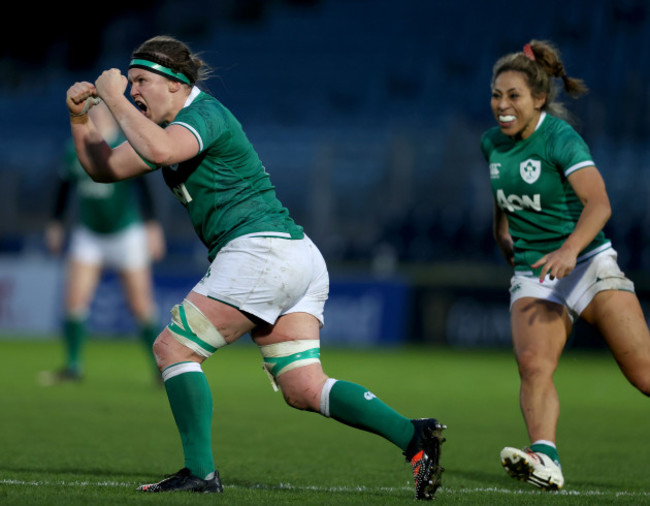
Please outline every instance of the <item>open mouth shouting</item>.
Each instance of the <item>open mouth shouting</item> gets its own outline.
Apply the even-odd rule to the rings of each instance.
[[[143,102],[139,100],[135,100],[134,102],[136,106],[142,113],[146,115],[147,109],[148,111],[147,105]]]

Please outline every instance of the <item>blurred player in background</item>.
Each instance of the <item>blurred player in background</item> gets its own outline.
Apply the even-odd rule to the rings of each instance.
[[[321,367],[319,335],[329,288],[328,270],[321,254],[277,198],[268,175],[237,119],[217,99],[195,86],[206,77],[204,63],[181,42],[169,37],[156,37],[142,44],[133,54],[128,73],[132,103],[125,95],[128,80],[116,69],[107,70],[93,83],[77,83],[69,89],[67,98],[75,147],[85,169],[96,180],[113,181],[141,175],[161,167],[163,177],[181,203],[187,208],[196,231],[209,250],[210,267],[203,278],[181,303],[172,308],[172,321],[157,338],[154,348],[184,450],[185,468],[156,484],[144,485],[139,489],[148,492],[182,491],[222,492],[222,486],[214,462],[211,445],[212,395],[200,363],[220,349],[248,332],[259,348],[272,385],[282,390],[285,401],[294,408],[316,412],[348,425],[380,435],[400,448],[413,468],[417,498],[430,500],[440,483],[439,453],[443,427],[434,418],[411,420],[391,409],[363,386],[327,377]],[[92,119],[83,113],[88,98],[96,95],[104,99],[129,141],[113,149],[104,143]],[[237,388],[222,378],[224,388]]]
[[[567,112],[557,101],[552,78],[561,78],[564,91],[575,98],[587,91],[583,81],[567,76],[558,52],[551,43],[534,40],[524,46],[523,52],[508,54],[497,61],[493,70],[491,108],[498,124],[482,136],[482,150],[488,162],[495,201],[494,230],[496,240],[507,261],[515,267],[510,289],[512,338],[521,381],[520,403],[531,444],[522,450],[508,446],[501,451],[501,461],[509,475],[547,490],[563,488],[564,480],[556,445],[556,429],[559,416],[559,398],[553,382],[553,375],[575,319],[579,317],[598,328],[627,379],[644,394],[650,395],[650,334],[632,283],[618,267],[616,252],[602,230],[611,213],[609,200],[603,180],[592,159],[589,148],[580,136],[565,120]]]
[[[43,371],[38,378],[45,385],[66,381],[80,381],[83,375],[83,349],[87,334],[86,323],[90,306],[104,268],[111,268],[118,272],[129,307],[138,324],[140,336],[146,347],[147,355],[156,366],[151,347],[159,331],[158,316],[154,301],[151,262],[165,256],[165,242],[162,229],[155,217],[152,197],[145,178],[111,184],[95,183],[82,168],[76,156],[72,141],[65,152],[64,165],[57,191],[53,217],[46,227],[45,236],[46,245],[52,254],[59,255],[63,251],[65,234],[64,217],[72,192],[76,192],[78,219],[72,231],[66,269],[63,337],[65,348],[65,365],[59,371]],[[111,146],[116,146],[125,140],[109,110],[103,103],[89,111],[94,123]]]

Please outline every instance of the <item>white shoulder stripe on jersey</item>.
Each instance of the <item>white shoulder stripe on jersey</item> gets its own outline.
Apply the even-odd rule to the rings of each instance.
[[[188,124],[183,122],[173,122],[169,125],[179,125],[184,127],[188,129],[196,138],[199,144],[199,154],[204,148],[204,147],[202,139],[198,132],[195,128]]]
[[[568,177],[570,174],[580,169],[590,166],[595,166],[595,163],[590,160],[588,161],[581,162],[572,166],[565,170],[564,174]]]

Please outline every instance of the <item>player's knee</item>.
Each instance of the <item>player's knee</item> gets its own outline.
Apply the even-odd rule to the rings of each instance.
[[[156,307],[149,304],[136,304],[131,308],[134,316],[137,321],[141,324],[146,324],[155,320],[158,316],[157,312]]]
[[[157,337],[152,346],[152,350],[156,363],[158,367],[161,371],[169,363],[173,363],[174,359],[171,355],[171,351],[169,346],[164,342],[170,337],[165,335],[169,333],[166,329]]]
[[[260,346],[260,351],[263,357],[263,367],[269,378],[273,387],[277,391],[281,388],[285,400],[288,405],[297,409],[317,411],[319,406],[320,390],[322,386],[321,376],[325,376],[320,367],[320,349],[318,340],[295,340],[270,345]],[[315,373],[316,368],[321,374]]]
[[[289,406],[299,410],[318,411],[320,404],[320,388],[315,388],[311,385],[300,384],[296,387],[283,384],[281,390],[285,401]]]
[[[220,348],[227,345],[226,339],[209,319],[189,300],[185,299],[182,303],[174,306],[171,311],[172,319],[164,331],[168,334],[184,347],[200,357],[207,358]]]
[[[538,378],[551,377],[555,369],[556,365],[538,354],[531,350],[523,350],[517,354],[517,359],[519,374],[522,379],[534,379]]]
[[[180,362],[193,361],[200,363],[207,357],[197,353],[192,349],[179,342],[175,335],[166,327],[153,343],[152,350],[159,370],[162,370],[169,366]]]

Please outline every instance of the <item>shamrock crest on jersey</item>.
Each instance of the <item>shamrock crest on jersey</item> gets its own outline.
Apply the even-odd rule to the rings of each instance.
[[[523,180],[528,184],[532,184],[538,180],[540,176],[541,172],[541,161],[532,159],[528,159],[520,163],[520,174]]]

